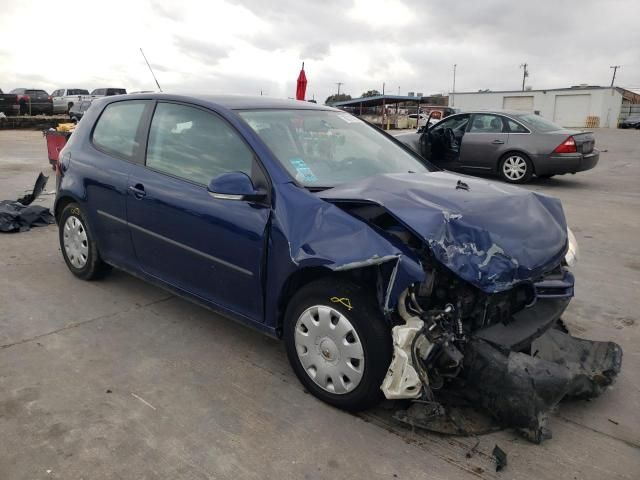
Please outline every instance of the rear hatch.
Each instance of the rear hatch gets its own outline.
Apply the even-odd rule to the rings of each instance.
[[[0,111],[7,111],[4,109],[10,109],[13,105],[17,105],[17,96],[14,94],[0,94]]]
[[[32,103],[47,103],[49,100],[49,96],[45,91],[41,90],[26,90],[25,94],[29,96],[31,100]]]

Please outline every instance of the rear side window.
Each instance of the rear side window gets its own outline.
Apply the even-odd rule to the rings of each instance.
[[[200,184],[206,185],[214,178],[224,173],[238,171],[251,175],[253,160],[253,153],[234,129],[218,116],[194,107],[168,103],[159,103],[156,108],[149,134],[146,163],[147,167]]]
[[[106,89],[106,95],[109,96],[117,95],[126,94],[126,90],[125,89],[109,88],[111,89]]]
[[[129,160],[133,159],[136,154],[139,147],[138,138],[138,132],[145,108],[148,102],[144,101],[133,101],[129,102],[120,102],[109,104],[102,113],[94,129],[93,136],[93,142],[96,147],[110,154]]]
[[[87,90],[81,89],[70,89],[67,91],[68,95],[87,95],[89,92]]]
[[[510,119],[506,119],[509,129],[510,132],[515,133],[529,133],[529,132],[525,127],[518,123]]]

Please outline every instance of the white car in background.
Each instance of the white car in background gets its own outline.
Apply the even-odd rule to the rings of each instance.
[[[432,118],[428,120],[428,115],[426,114],[421,113],[419,114],[410,114],[409,113],[408,118],[412,120],[416,120],[417,118],[417,124],[416,128],[422,127],[426,125],[429,120],[429,125],[432,126],[440,120],[441,119]]]
[[[51,95],[53,102],[53,113],[68,113],[73,106],[83,100],[90,100],[89,90],[74,88],[68,89],[56,89]]]

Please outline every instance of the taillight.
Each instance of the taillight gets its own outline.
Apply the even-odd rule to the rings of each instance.
[[[52,98],[49,94],[48,99],[48,100],[52,100]]]
[[[564,142],[557,146],[553,153],[573,153],[577,152],[577,149],[575,139],[571,136],[564,141]]]

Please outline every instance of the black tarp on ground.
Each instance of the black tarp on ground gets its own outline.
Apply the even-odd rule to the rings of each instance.
[[[28,231],[32,227],[44,226],[55,223],[54,218],[49,209],[45,207],[30,205],[42,193],[49,178],[40,173],[35,183],[33,192],[22,197],[17,200],[6,200],[0,201],[0,232],[7,233]]]

